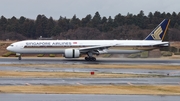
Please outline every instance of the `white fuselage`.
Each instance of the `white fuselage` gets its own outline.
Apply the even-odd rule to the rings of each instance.
[[[22,41],[16,42],[7,47],[7,50],[17,53],[21,53],[38,54],[46,54],[44,53],[51,54],[64,54],[65,49],[72,49],[70,48],[76,49],[80,49],[84,47],[102,46],[104,45],[111,46],[106,49],[104,49],[103,48],[102,53],[119,54],[124,54],[135,53],[147,50],[151,50],[156,48],[160,46],[166,46],[170,43],[166,42],[151,40],[24,40],[26,41]],[[83,51],[81,51],[81,54],[83,54]],[[100,48],[99,50],[101,50]]]

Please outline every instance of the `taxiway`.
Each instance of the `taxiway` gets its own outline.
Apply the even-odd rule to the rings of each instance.
[[[120,101],[118,100],[127,101],[173,101],[180,101],[180,96],[162,96],[138,95],[101,95],[95,94],[97,95],[91,94],[0,94],[0,100],[5,101]]]
[[[136,85],[180,85],[180,81],[178,77],[172,77],[174,78],[169,77],[163,78],[10,78],[6,77],[8,78],[0,78],[0,85],[33,85],[113,85],[129,85],[127,84]]]

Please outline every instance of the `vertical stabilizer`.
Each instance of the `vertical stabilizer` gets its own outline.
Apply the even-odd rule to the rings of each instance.
[[[170,21],[169,19],[164,19],[151,33],[143,40],[162,40],[163,41],[165,35],[169,25]]]

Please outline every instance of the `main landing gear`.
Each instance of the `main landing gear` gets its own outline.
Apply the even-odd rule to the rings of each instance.
[[[85,60],[88,61],[96,61],[96,58],[94,57],[85,57]]]
[[[85,57],[85,60],[88,61],[96,61],[96,60],[95,56],[94,58],[92,52],[89,52],[87,53],[88,57]]]

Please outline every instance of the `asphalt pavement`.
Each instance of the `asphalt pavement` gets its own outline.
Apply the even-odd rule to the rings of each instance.
[[[54,58],[50,58],[48,57],[46,58],[42,57],[44,58],[34,57],[22,57],[22,60],[18,60],[17,57],[9,57],[7,58],[0,58],[0,64],[151,64],[168,65],[180,65],[180,59],[164,59],[154,58],[148,59],[150,58],[144,59],[128,58],[97,58],[97,61],[86,61],[82,58],[74,59],[56,58],[58,57]]]
[[[95,94],[97,95],[91,94],[0,94],[0,101],[180,101],[180,96],[168,96],[146,95],[101,95]]]

